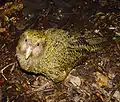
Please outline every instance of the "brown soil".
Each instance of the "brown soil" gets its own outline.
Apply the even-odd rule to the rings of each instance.
[[[3,102],[120,102],[120,42],[119,38],[120,34],[120,13],[118,9],[120,6],[120,2],[116,0],[110,1],[112,2],[107,3],[107,0],[100,0],[100,7],[99,11],[96,6],[91,3],[87,4],[83,3],[84,5],[83,9],[78,8],[81,4],[81,3],[76,6],[74,11],[79,13],[71,16],[68,22],[64,24],[65,21],[63,19],[59,24],[59,28],[71,31],[75,31],[79,32],[84,36],[87,32],[90,36],[94,36],[96,33],[104,38],[108,36],[108,43],[103,49],[99,51],[94,53],[90,53],[85,60],[83,60],[77,68],[72,70],[66,79],[62,82],[56,84],[49,80],[43,75],[36,75],[23,71],[20,67],[16,57],[15,52],[18,40],[23,31],[16,29],[16,25],[21,17],[22,19],[22,9],[23,7],[21,1],[17,2],[18,3],[13,2],[9,2],[4,4],[0,6],[0,100]],[[52,25],[54,23],[49,21],[48,15],[44,18],[40,18],[40,22],[33,28],[38,29],[45,29],[49,28],[48,23]],[[116,35],[118,36],[117,41],[111,39]],[[87,35],[86,38],[90,38]],[[91,11],[88,10],[91,9]]]

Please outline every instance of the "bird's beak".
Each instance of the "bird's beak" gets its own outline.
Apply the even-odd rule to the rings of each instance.
[[[26,54],[25,59],[27,60],[30,56],[32,52],[32,47],[28,47],[26,51]]]

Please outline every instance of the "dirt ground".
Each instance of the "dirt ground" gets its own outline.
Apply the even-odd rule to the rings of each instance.
[[[104,38],[108,37],[108,43],[104,48],[99,51],[94,53],[90,53],[84,60],[80,62],[80,65],[72,70],[68,76],[63,82],[55,84],[50,80],[48,80],[45,76],[32,74],[22,70],[16,57],[16,48],[19,37],[24,31],[15,28],[18,21],[22,18],[22,12],[23,6],[21,1],[16,2],[7,2],[0,6],[0,102],[120,102],[120,2],[116,0],[111,0],[111,2],[107,2],[107,0],[99,0],[99,7],[92,1],[87,1],[81,2],[75,7],[73,12],[77,12],[77,14],[71,16],[68,22],[63,25],[64,20],[59,23],[59,28],[64,29],[70,31],[76,31],[86,38],[93,37],[96,35],[102,36]],[[47,14],[45,18],[38,18],[40,19],[38,23],[34,28],[37,29],[46,29],[50,27],[46,24],[50,21],[48,17],[47,18]],[[49,24],[53,24],[52,20]]]

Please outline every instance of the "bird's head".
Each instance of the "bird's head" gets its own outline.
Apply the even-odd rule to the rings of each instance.
[[[23,54],[26,60],[30,57],[34,57],[33,58],[40,56],[40,55],[43,51],[44,50],[45,42],[46,38],[45,40],[45,35],[43,31],[39,32],[41,31],[38,32],[37,30],[28,30],[24,32],[20,38],[19,43],[19,47],[18,45],[17,50],[19,50],[19,52]]]

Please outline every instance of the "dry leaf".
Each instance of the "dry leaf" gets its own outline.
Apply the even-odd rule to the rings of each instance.
[[[97,72],[95,73],[97,77],[96,80],[97,84],[100,86],[108,86],[108,77],[105,76],[99,72]]]

